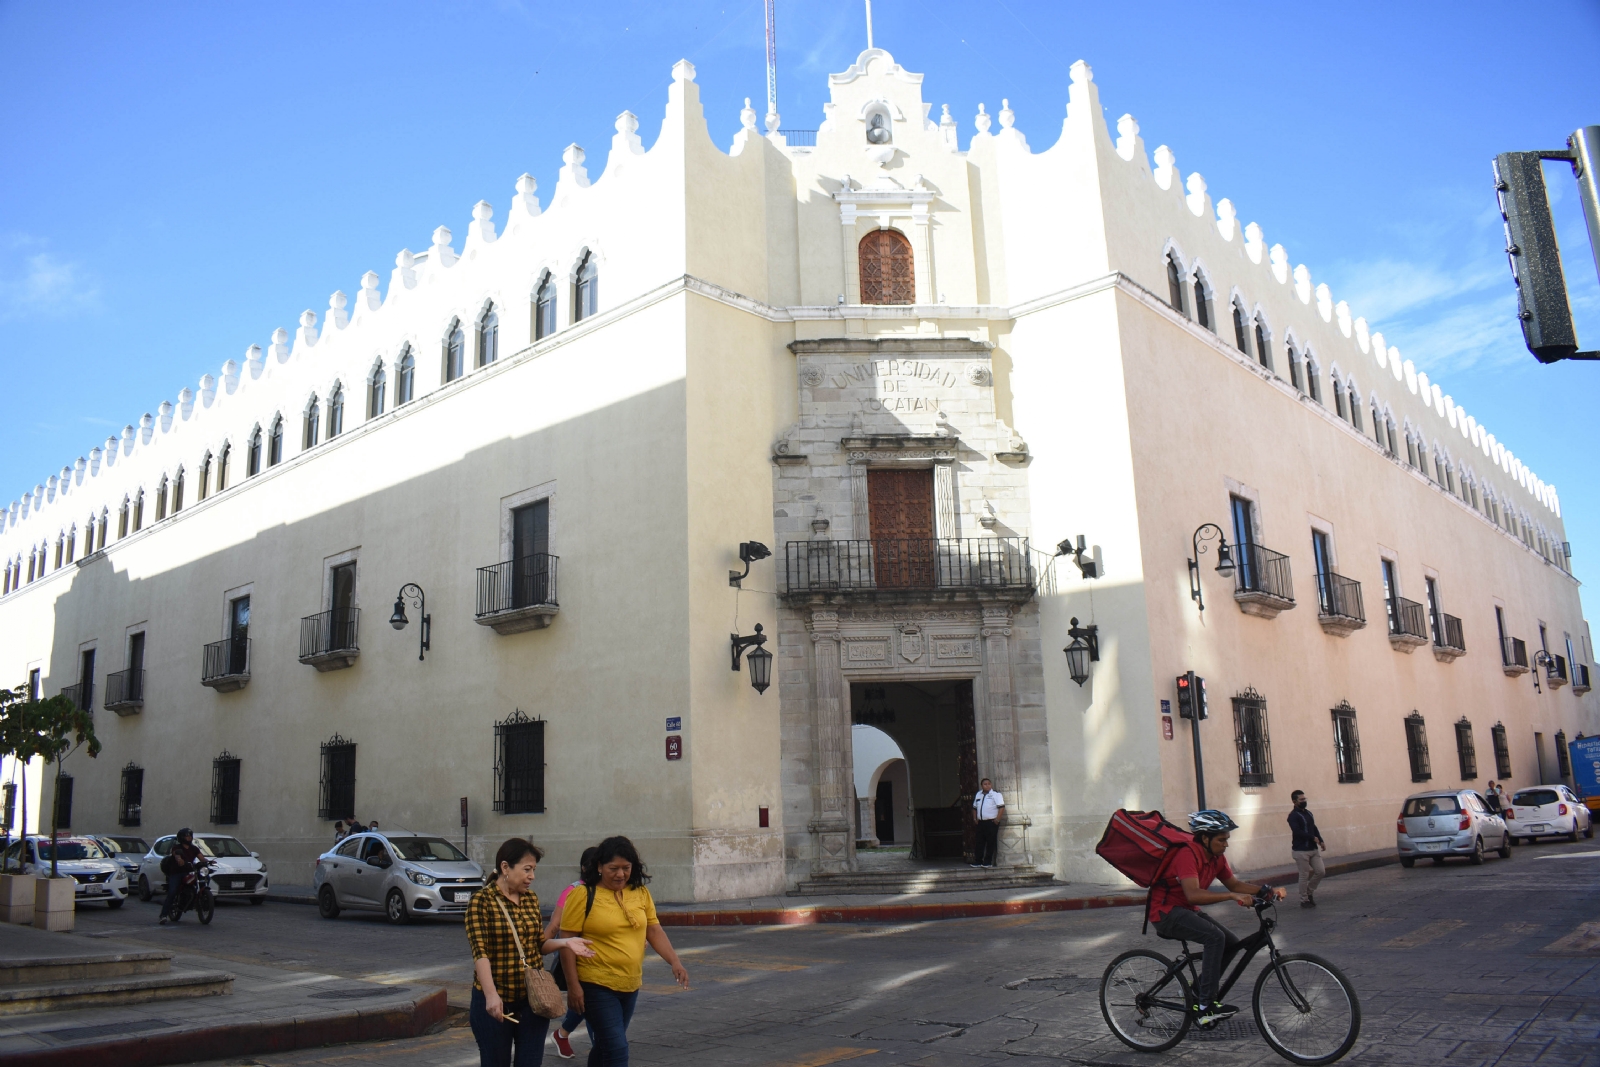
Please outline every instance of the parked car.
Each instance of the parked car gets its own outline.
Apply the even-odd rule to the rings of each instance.
[[[1558,784],[1524,789],[1515,793],[1505,814],[1508,829],[1513,845],[1524,839],[1531,843],[1541,836],[1566,836],[1569,841],[1577,841],[1579,833],[1588,838],[1594,837],[1593,815],[1587,806],[1566,785]]]
[[[415,915],[464,913],[471,897],[484,883],[484,870],[443,837],[411,833],[367,832],[348,836],[318,859],[312,882],[322,917],[334,920],[343,909],[382,910],[391,923],[404,924]]]
[[[263,904],[270,886],[266,863],[233,836],[213,833],[195,833],[194,840],[202,855],[212,859],[211,880],[213,896],[219,900],[234,899],[248,899],[253,906]],[[167,835],[159,838],[141,860],[136,889],[141,900],[149,901],[157,893],[165,894],[166,876],[161,869],[161,862],[171,851],[177,836]]]
[[[1405,799],[1397,824],[1397,845],[1401,866],[1411,869],[1419,857],[1427,856],[1440,865],[1448,855],[1465,856],[1474,864],[1482,863],[1486,850],[1496,850],[1502,858],[1510,858],[1511,837],[1502,818],[1492,813],[1482,796],[1471,790],[1441,790],[1415,794]]]
[[[129,886],[126,873],[94,839],[89,837],[58,836],[53,845],[50,837],[31,835],[12,844],[5,852],[5,865],[14,871],[21,856],[23,873],[44,876],[50,875],[53,852],[59,874],[71,876],[76,882],[75,903],[102,902],[112,909],[120,908],[126,899]]]
[[[90,834],[112,860],[123,868],[130,887],[136,885],[140,866],[144,856],[149,850],[149,845],[143,838],[118,834]]]

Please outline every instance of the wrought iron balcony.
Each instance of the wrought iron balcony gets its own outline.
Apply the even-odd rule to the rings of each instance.
[[[1529,672],[1529,667],[1526,646],[1522,639],[1506,637],[1502,639],[1502,652],[1503,672],[1509,676],[1515,676]],[[1503,772],[1502,777],[1506,776]]]
[[[137,713],[141,710],[144,700],[144,671],[140,669],[129,669],[107,675],[104,706],[119,715],[124,716]]]
[[[92,680],[87,680],[77,684],[64,687],[61,691],[60,695],[70,700],[75,708],[86,711],[93,711],[93,687]]]
[[[1395,596],[1386,599],[1390,644],[1398,650],[1409,653],[1429,640],[1426,622],[1426,612],[1424,606],[1418,602]]]
[[[1237,545],[1236,590],[1233,597],[1245,613],[1272,619],[1282,612],[1295,606],[1289,557],[1256,544]]]
[[[1433,638],[1433,649],[1435,657],[1442,662],[1450,662],[1464,653],[1465,649],[1460,618],[1443,613],[1435,613],[1432,618]]]
[[[990,594],[1020,602],[1034,595],[1035,575],[1026,536],[980,538],[789,541],[785,549],[785,593],[786,597],[841,596],[883,599]]]
[[[250,677],[250,640],[246,638],[229,638],[203,646],[202,684],[219,692],[227,692],[237,690],[248,684]]]
[[[299,662],[314,666],[320,673],[351,667],[359,656],[358,633],[359,608],[330,609],[301,619]]]
[[[1324,631],[1332,635],[1343,637],[1366,626],[1367,622],[1365,615],[1360,582],[1330,571],[1317,574],[1319,621]]]
[[[1557,689],[1568,684],[1568,672],[1567,663],[1564,656],[1547,654],[1545,665],[1546,673],[1546,683],[1553,689]]]
[[[1572,689],[1575,694],[1590,692],[1589,666],[1574,662],[1572,666]]]
[[[557,557],[549,554],[534,554],[478,569],[476,622],[491,627],[499,634],[509,634],[547,627],[559,611],[557,592]]]

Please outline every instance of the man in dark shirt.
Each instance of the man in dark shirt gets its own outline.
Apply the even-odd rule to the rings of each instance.
[[[1310,811],[1305,793],[1296,789],[1290,796],[1294,806],[1287,819],[1292,833],[1291,848],[1298,872],[1301,908],[1315,907],[1314,891],[1326,873],[1321,853],[1326,847]]]
[[[166,897],[158,919],[159,924],[180,921],[182,912],[177,909],[178,898],[187,873],[201,862],[203,858],[199,848],[194,844],[192,830],[186,827],[178,832],[167,857],[163,859],[161,866],[166,879]]]

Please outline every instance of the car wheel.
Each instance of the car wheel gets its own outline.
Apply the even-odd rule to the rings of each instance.
[[[1402,867],[1408,869],[1414,868],[1415,864],[1415,857],[1400,857],[1399,861]]]
[[[1594,830],[1592,818],[1590,822],[1584,831],[1584,837],[1591,840],[1594,836]]]
[[[1501,845],[1497,852],[1501,859],[1507,859],[1511,858],[1511,838],[1507,835],[1503,837]]]
[[[146,876],[142,874],[139,877],[137,891],[140,900],[147,902],[151,900],[153,895],[150,885]]]
[[[250,899],[250,904],[253,906],[257,906],[262,905],[266,902],[265,897],[259,896],[255,896]]]
[[[1569,842],[1576,843],[1579,839],[1578,823],[1576,817],[1574,817],[1572,830],[1566,835]]]
[[[403,925],[409,922],[410,916],[401,891],[393,888],[386,897],[385,913],[389,922],[394,925]]]
[[[340,913],[340,908],[333,890],[331,886],[324,885],[318,893],[318,907],[320,915],[326,919],[336,919]]]
[[[1508,835],[1508,840],[1510,845],[1515,846],[1519,845],[1521,842],[1520,838],[1514,835]]]
[[[124,903],[124,899],[113,899],[106,902],[109,909],[115,910],[121,908]]]
[[[1475,838],[1473,851],[1469,857],[1469,863],[1476,865],[1481,865],[1484,861],[1485,855],[1482,837]]]

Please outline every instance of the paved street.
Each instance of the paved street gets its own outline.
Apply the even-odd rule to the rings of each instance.
[[[1247,1010],[1226,1033],[1195,1037],[1160,1057],[1140,1056],[1114,1042],[1099,1014],[1095,992],[1105,964],[1118,952],[1141,943],[1136,909],[1107,910],[885,926],[751,927],[671,930],[694,980],[691,992],[676,991],[665,966],[651,955],[633,1034],[635,1064],[821,1065],[856,1059],[910,1065],[1195,1063],[1282,1064],[1246,1020],[1253,969],[1230,999]],[[1328,880],[1313,911],[1281,907],[1281,947],[1323,954],[1345,970],[1361,994],[1365,1016],[1361,1038],[1347,1062],[1367,1064],[1600,1064],[1600,841],[1517,847],[1511,861],[1371,870]],[[132,902],[120,912],[84,910],[79,927],[228,958],[411,985],[444,984],[459,1003],[471,978],[459,923],[430,923],[394,930],[372,915],[322,921],[311,907],[275,904],[221,908],[211,928],[154,926],[155,907]],[[414,1041],[345,1046],[227,1061],[235,1064],[442,1066],[477,1063],[470,1032],[458,1025]],[[1212,908],[1241,934],[1252,928],[1247,912]],[[1152,934],[1144,943],[1165,951]]]

